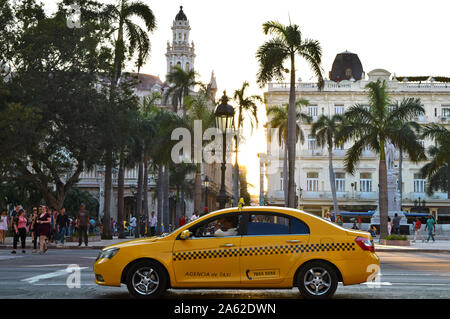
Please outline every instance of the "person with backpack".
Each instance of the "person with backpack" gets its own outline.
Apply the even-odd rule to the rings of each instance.
[[[430,215],[427,220],[426,222],[425,229],[426,231],[428,228],[428,234],[427,243],[428,243],[430,238],[432,238],[433,242],[435,242],[434,234],[435,230],[435,222],[434,218]]]

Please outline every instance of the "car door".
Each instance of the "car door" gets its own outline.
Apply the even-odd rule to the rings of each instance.
[[[195,224],[189,229],[191,236],[187,239],[176,238],[173,248],[173,265],[177,286],[208,287],[230,287],[238,285],[240,281],[239,254],[240,242],[241,238],[240,231],[240,226],[241,214],[237,213],[226,213]],[[219,230],[227,219],[232,221],[235,231],[230,233]],[[221,237],[216,236],[220,233]]]
[[[298,265],[303,256],[303,252],[309,240],[309,227],[302,221],[289,215],[279,213],[263,212],[255,212],[248,215],[245,221],[247,226],[241,240],[241,257],[240,261],[241,275],[241,283],[245,286],[271,285],[279,283],[286,279],[291,270],[294,265]]]

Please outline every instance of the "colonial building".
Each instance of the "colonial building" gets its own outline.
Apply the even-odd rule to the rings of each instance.
[[[193,42],[189,43],[190,25],[181,6],[172,24],[173,35],[172,44],[168,43],[166,55],[168,73],[177,65],[187,71],[194,68],[195,51]],[[200,215],[203,211],[203,204],[208,206],[209,211],[215,210],[217,206],[216,197],[220,188],[220,164],[210,164],[202,163],[201,167],[202,179],[208,176],[209,181],[208,192],[203,185]],[[78,188],[89,191],[99,203],[99,215],[103,216],[104,194],[104,167],[98,166],[92,170],[83,172],[77,185]],[[149,74],[137,74],[138,82],[134,93],[141,99],[155,92],[161,93],[163,97],[171,84],[163,81],[157,76]],[[137,168],[125,170],[125,217],[128,221],[131,215],[135,215],[136,209],[136,200],[138,172]],[[156,172],[149,172],[148,185],[148,192],[149,212],[157,211],[156,182]],[[116,168],[113,172],[113,187],[111,199],[111,217],[117,220],[117,188],[118,177]],[[216,78],[213,71],[207,88],[210,95],[210,108],[214,110],[217,90]],[[227,164],[226,177],[225,183],[228,195],[232,195],[232,171],[231,164]],[[188,217],[194,212],[194,204],[193,199],[185,199],[185,212]],[[164,98],[158,102],[159,107],[172,110],[170,97],[166,102]],[[173,214],[175,197],[175,187],[172,187],[170,197],[170,209]],[[194,175],[190,175],[189,179],[194,179]],[[192,91],[194,96],[197,92]]]
[[[450,129],[450,81],[444,78],[427,76],[423,77],[399,77],[384,69],[375,69],[365,74],[360,60],[357,55],[346,51],[337,55],[325,83],[323,90],[319,91],[316,83],[307,83],[299,80],[295,85],[297,98],[303,98],[309,101],[308,106],[302,110],[308,113],[315,121],[323,114],[330,116],[344,113],[348,108],[357,103],[367,106],[368,102],[366,85],[371,81],[386,80],[391,100],[399,101],[405,97],[419,97],[425,109],[425,114],[414,119],[420,124],[439,123]],[[312,125],[301,123],[305,136],[304,144],[298,142],[296,146],[296,165],[295,178],[298,206],[306,211],[320,215],[333,209],[328,164],[328,150],[317,146],[316,138],[310,133]],[[364,151],[353,176],[344,170],[344,156],[351,143],[333,149],[333,161],[338,202],[340,210],[351,212],[366,212],[376,210],[378,206],[378,155],[368,149]],[[417,211],[418,202],[425,200],[425,211],[433,214],[443,221],[450,222],[449,201],[446,192],[437,192],[430,196],[425,193],[427,181],[421,178],[419,170],[425,163],[414,163],[404,154],[402,173],[402,211]],[[283,168],[284,145],[279,146],[268,133],[268,145],[267,154],[261,154],[260,159],[268,185],[264,199],[268,205],[284,205]],[[277,105],[285,105],[289,99],[289,83],[269,83],[265,93],[266,107]],[[423,140],[423,144],[427,148],[434,142],[430,140]],[[395,164],[398,168],[399,153],[395,153]]]

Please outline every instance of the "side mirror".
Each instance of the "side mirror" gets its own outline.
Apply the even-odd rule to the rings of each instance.
[[[190,238],[191,234],[192,233],[188,230],[184,230],[180,235],[180,239],[185,240],[189,238]]]

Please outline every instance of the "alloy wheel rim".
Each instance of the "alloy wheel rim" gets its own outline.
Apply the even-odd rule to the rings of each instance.
[[[159,282],[160,282],[158,274],[153,268],[149,267],[142,267],[137,270],[133,275],[132,280],[132,284],[135,291],[141,295],[151,295],[156,291],[159,286]]]
[[[315,267],[310,269],[305,273],[303,282],[304,286],[310,294],[317,296],[323,295],[327,293],[331,287],[332,279],[330,273],[325,269],[321,267]]]

